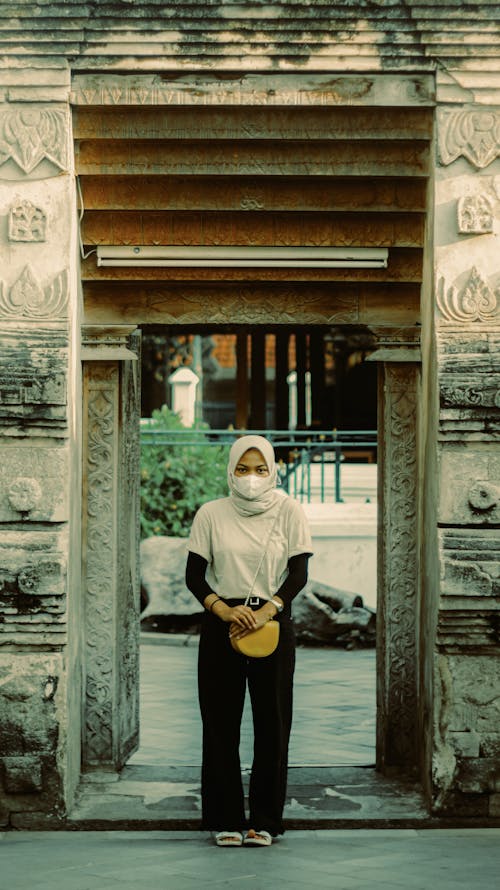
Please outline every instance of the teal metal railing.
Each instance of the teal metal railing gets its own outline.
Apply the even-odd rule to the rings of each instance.
[[[323,503],[331,501],[343,503],[343,468],[349,465],[353,472],[355,464],[376,463],[377,441],[377,431],[341,430],[304,431],[300,430],[252,430],[192,428],[188,429],[159,430],[148,423],[148,419],[142,419],[141,424],[141,445],[152,447],[172,446],[176,448],[213,445],[217,447],[230,444],[242,435],[262,435],[272,442],[276,453],[282,485],[287,492],[298,499],[309,503],[314,499]]]

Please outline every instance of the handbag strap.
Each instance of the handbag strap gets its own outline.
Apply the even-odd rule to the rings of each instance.
[[[275,529],[282,510],[284,506],[285,496],[274,519],[263,549],[262,554],[249,591],[245,600],[245,605],[248,605],[250,599],[258,576],[267,552],[267,549],[272,536]]]

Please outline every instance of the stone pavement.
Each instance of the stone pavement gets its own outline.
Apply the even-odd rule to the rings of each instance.
[[[204,833],[144,831],[138,832],[12,832],[0,834],[1,886],[13,890],[134,890],[199,890],[203,888],[232,888],[236,890],[270,890],[286,886],[288,890],[433,890],[498,890],[500,870],[500,829],[436,830],[353,830],[288,832],[269,849],[217,849]]]

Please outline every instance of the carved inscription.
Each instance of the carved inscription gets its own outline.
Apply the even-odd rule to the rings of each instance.
[[[478,234],[491,233],[493,230],[493,210],[492,203],[487,195],[482,194],[478,195],[471,195],[460,198],[457,205],[458,231],[462,234]]]
[[[9,106],[7,111],[0,112],[0,176],[2,165],[12,159],[24,174],[30,174],[45,159],[51,162],[61,171],[67,168],[67,138],[68,122],[65,110],[46,107],[25,107],[13,108]]]
[[[9,211],[8,224],[8,236],[10,241],[31,242],[44,242],[46,239],[46,230],[47,220],[45,212],[41,208],[37,207],[29,201],[25,200],[12,206]]]
[[[66,270],[61,272],[47,284],[41,284],[28,264],[10,287],[0,280],[0,316],[9,319],[21,319],[36,321],[66,317],[69,293],[68,288],[68,274]]]
[[[485,277],[477,268],[473,266],[468,280],[462,290],[455,286],[446,288],[443,276],[439,281],[436,298],[439,311],[444,322],[459,323],[482,322],[486,323],[498,320],[499,314],[498,296],[500,291],[492,289]]]
[[[156,105],[175,106],[192,105],[237,106],[241,105],[292,106],[323,106],[358,103],[370,95],[375,83],[373,78],[353,76],[329,80],[329,86],[299,89],[287,85],[264,88],[253,87],[242,88],[241,80],[227,86],[222,82],[216,83],[198,84],[197,88],[189,85],[181,86],[158,81],[152,84],[128,83],[125,77],[108,84],[103,77],[99,85],[96,79],[93,85],[77,88],[72,93],[72,104],[83,105],[139,106]]]

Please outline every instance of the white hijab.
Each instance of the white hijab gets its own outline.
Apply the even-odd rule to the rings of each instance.
[[[245,516],[253,515],[267,511],[277,503],[285,493],[277,490],[278,473],[273,446],[264,437],[256,435],[248,435],[235,440],[230,450],[227,473],[227,477],[231,500],[237,512]],[[247,498],[240,493],[235,486],[234,472],[241,457],[250,449],[256,449],[262,454],[269,471],[268,483],[257,497]]]

